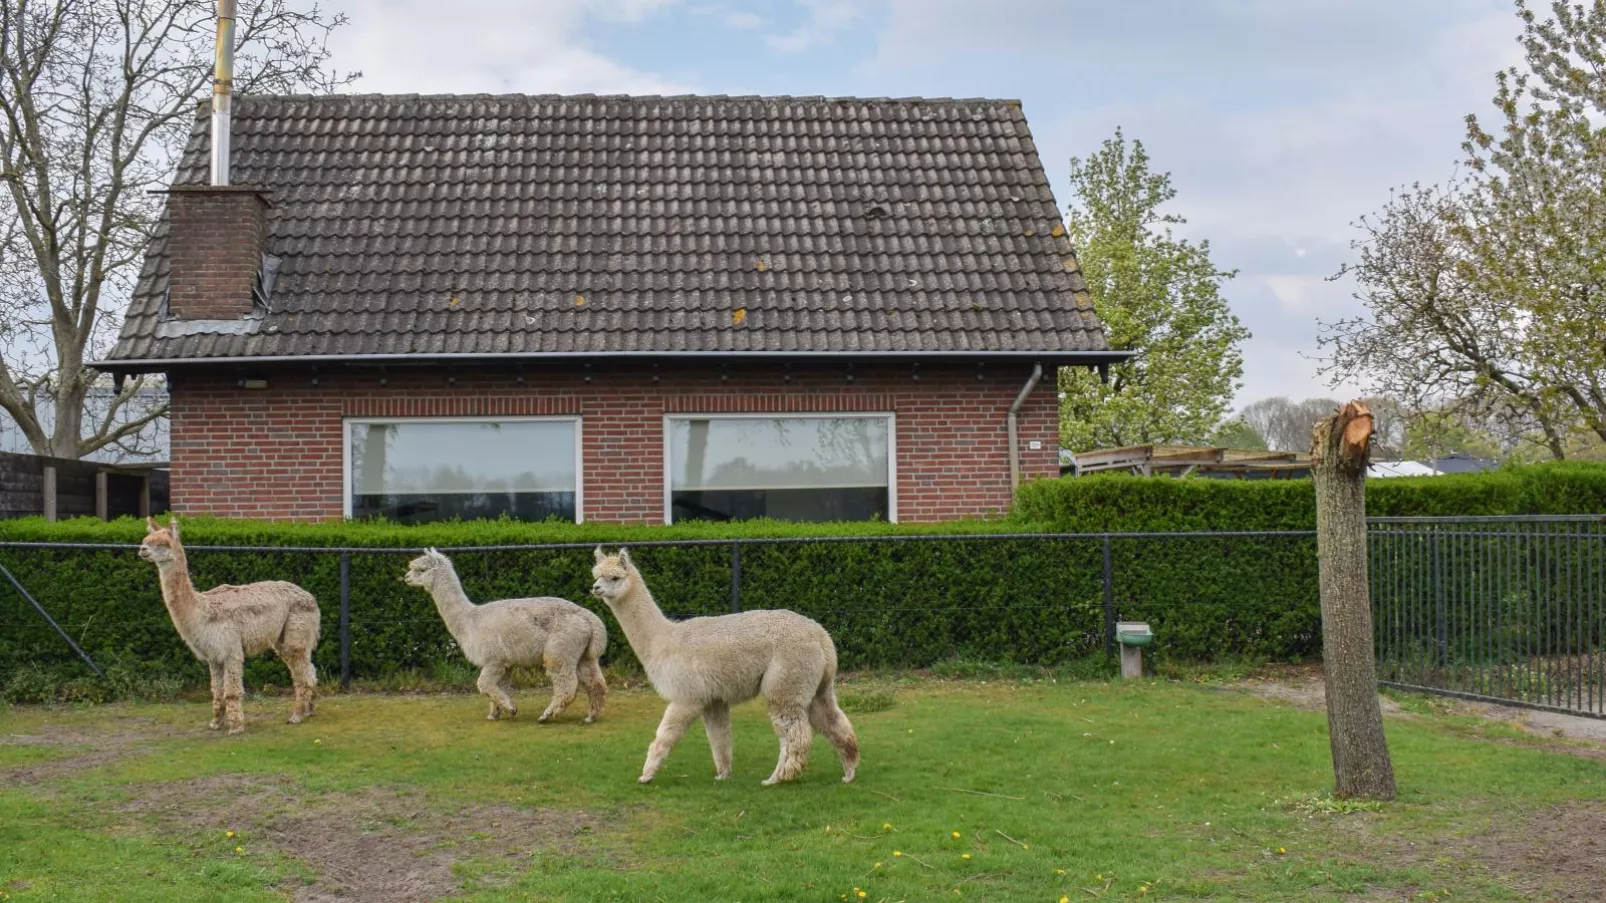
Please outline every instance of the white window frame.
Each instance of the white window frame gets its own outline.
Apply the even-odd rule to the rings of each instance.
[[[348,417],[343,419],[342,430],[343,504],[344,518],[352,518],[351,429],[353,424],[457,423],[567,422],[574,425],[575,507],[575,523],[584,523],[583,420],[576,415],[542,416],[521,416],[451,416],[441,417],[419,416],[393,417]]]
[[[889,411],[862,412],[858,411],[842,412],[711,413],[678,413],[665,415],[662,431],[663,459],[663,524],[672,524],[672,495],[671,422],[689,420],[757,419],[768,420],[818,419],[883,419],[887,424],[888,484],[888,523],[898,523],[898,480],[897,457],[898,446],[896,413]]]

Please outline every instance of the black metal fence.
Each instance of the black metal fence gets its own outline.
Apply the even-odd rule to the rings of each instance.
[[[1147,620],[1156,632],[1153,659],[1312,661],[1321,653],[1315,538],[1312,532],[1185,532],[1119,534],[998,534],[691,540],[632,543],[633,552],[667,614],[683,617],[759,608],[791,608],[818,619],[835,637],[844,667],[922,667],[956,657],[1048,665],[1113,652],[1116,620]],[[1370,523],[1370,565],[1380,680],[1389,685],[1602,716],[1606,708],[1606,517],[1380,518]],[[165,613],[154,572],[128,545],[0,543],[0,683],[10,665],[110,658],[194,670]],[[413,549],[193,546],[189,556],[196,586],[292,578],[324,604],[324,637],[316,660],[323,673],[342,681],[428,667],[459,656],[427,596],[397,579]],[[609,657],[631,655],[609,614],[589,594],[592,543],[448,548],[470,597],[478,601],[528,595],[559,595],[590,606],[613,628]],[[261,661],[257,679],[282,681],[282,667]]]
[[[1385,685],[1578,714],[1606,717],[1606,517],[1378,518],[1371,523],[1369,558],[1379,678]]]
[[[1278,660],[1310,659],[1320,651],[1312,533],[1196,533],[1160,534],[997,534],[664,541],[630,544],[665,613],[683,617],[759,608],[790,608],[817,619],[832,632],[844,667],[924,667],[953,657],[1026,664],[1055,664],[1113,652],[1113,625],[1118,619],[1148,620],[1163,639],[1152,655],[1194,661],[1233,656]],[[324,607],[324,637],[316,661],[323,674],[349,680],[451,660],[458,655],[427,595],[398,581],[411,549],[190,546],[187,551],[197,587],[288,577],[311,591]],[[112,655],[194,670],[162,607],[155,572],[126,545],[0,543],[0,561],[37,600],[37,608],[0,584],[0,671],[10,648],[13,661],[72,661],[71,640],[96,660]],[[478,547],[447,549],[470,597],[478,601],[529,595],[557,595],[588,605],[615,624],[589,593],[592,543]],[[267,660],[255,665],[260,679],[282,681],[282,668]],[[629,649],[615,628],[608,655],[628,658]],[[61,625],[62,634],[52,633],[43,612]]]

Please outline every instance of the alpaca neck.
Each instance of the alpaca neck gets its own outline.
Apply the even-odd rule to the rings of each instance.
[[[672,628],[672,622],[664,616],[637,571],[631,590],[619,598],[611,607],[622,628],[627,640],[640,659],[646,660],[656,657]]]
[[[176,627],[182,635],[189,635],[206,616],[205,606],[191,581],[187,565],[187,559],[182,549],[175,547],[173,557],[158,565],[163,600]]]
[[[448,630],[459,643],[463,642],[462,632],[475,607],[466,595],[454,570],[448,567],[443,569],[432,584],[431,595]]]

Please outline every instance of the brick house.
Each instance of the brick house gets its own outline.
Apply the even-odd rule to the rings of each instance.
[[[632,522],[719,518],[946,520],[1006,509],[1018,479],[1058,476],[1056,366],[1103,366],[1126,355],[1108,350],[1019,104],[1013,101],[698,97],[394,96],[238,97],[231,130],[234,187],[204,186],[210,139],[199,116],[116,346],[96,367],[114,374],[165,372],[171,397],[171,501],[177,513],[310,520],[381,514],[399,520],[486,516]]]

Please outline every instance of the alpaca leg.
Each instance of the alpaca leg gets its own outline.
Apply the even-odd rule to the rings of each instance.
[[[212,698],[212,718],[208,725],[210,730],[218,730],[223,726],[225,715],[225,689],[224,669],[223,665],[216,663],[208,663],[210,672],[210,683]]]
[[[679,702],[670,702],[664,714],[655,737],[649,748],[642,775],[638,779],[638,783],[649,783],[662,766],[665,760],[691,722],[701,713],[701,707]]]
[[[504,710],[510,717],[516,714],[516,710],[503,685],[505,674],[505,668],[497,664],[486,664],[482,670],[477,682],[478,689],[488,697],[491,702],[488,720],[498,720]]]
[[[772,725],[780,741],[780,752],[776,767],[771,776],[761,783],[766,786],[795,779],[800,775],[807,761],[812,741],[812,732],[805,707],[771,703],[770,710]]]
[[[606,681],[599,664],[596,659],[586,659],[581,662],[578,672],[578,677],[588,696],[587,714],[583,722],[592,723],[601,715],[607,695]]]
[[[844,783],[854,780],[859,759],[858,743],[855,731],[847,717],[838,706],[833,689],[827,688],[826,692],[820,694],[811,703],[809,709],[809,719],[813,728],[824,734],[836,749],[842,762]]]
[[[316,693],[316,673],[309,651],[287,650],[281,654],[290,672],[294,690],[294,702],[292,712],[288,720],[292,724],[299,723],[312,715]]]
[[[548,706],[538,719],[539,722],[546,722],[560,714],[572,701],[578,693],[578,679],[576,669],[572,666],[560,666],[547,671],[552,682],[553,694]]]
[[[723,780],[729,776],[732,759],[732,741],[729,704],[722,701],[715,701],[704,707],[702,715],[716,770],[716,780]]]
[[[225,717],[229,734],[244,733],[245,727],[242,707],[243,687],[243,655],[229,659],[224,666],[224,699]]]

